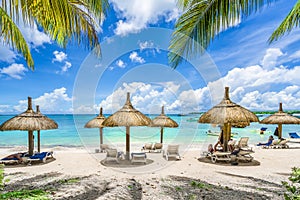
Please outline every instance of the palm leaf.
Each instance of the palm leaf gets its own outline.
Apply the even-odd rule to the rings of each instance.
[[[199,53],[202,54],[207,49],[210,44],[221,31],[226,29],[233,25],[243,17],[246,17],[250,14],[262,8],[266,3],[270,3],[272,0],[178,0],[180,6],[184,9],[183,13],[179,18],[175,25],[175,30],[172,35],[169,47],[170,51],[168,55],[170,65],[175,68],[182,62],[183,56],[189,59]]]
[[[17,26],[3,9],[0,6],[0,24],[1,32],[0,37],[3,38],[4,43],[8,44],[9,45],[14,49],[18,50],[17,51],[22,53],[27,62],[27,65],[32,69],[34,69],[34,64],[30,51],[26,42],[22,34]]]
[[[291,30],[295,27],[299,27],[300,17],[300,0],[297,1],[297,2],[284,20],[279,26],[273,33],[269,39],[268,38],[269,43],[273,43],[272,42],[277,40],[285,34],[291,32]]]

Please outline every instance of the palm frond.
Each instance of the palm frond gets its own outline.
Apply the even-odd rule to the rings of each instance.
[[[175,30],[172,35],[171,41],[169,47],[170,51],[168,55],[170,65],[175,69],[182,61],[182,57],[190,58],[199,53],[202,54],[207,49],[210,44],[221,31],[225,30],[239,21],[241,16],[247,16],[263,7],[267,3],[271,2],[271,0],[199,0],[178,0],[182,3],[178,3],[185,9],[183,13],[179,18],[175,25]]]
[[[277,40],[285,34],[291,32],[291,30],[295,27],[299,27],[300,19],[300,0],[297,1],[297,2],[289,13],[283,21],[279,26],[272,34],[268,40],[269,43],[273,43],[272,42]]]
[[[28,67],[32,69],[34,69],[34,63],[28,46],[21,32],[18,27],[12,20],[10,16],[0,7],[0,29],[1,27],[0,37],[3,38],[4,43],[10,45],[14,50],[15,48],[18,52],[22,53],[27,62]]]

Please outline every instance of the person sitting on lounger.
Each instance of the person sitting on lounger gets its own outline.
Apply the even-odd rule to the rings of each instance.
[[[208,146],[208,151],[209,153],[213,153],[214,151],[213,146],[214,145],[210,144]]]
[[[16,159],[20,162],[19,163],[23,162],[22,158],[21,158],[23,154],[21,153],[14,153],[16,154],[12,154],[5,157],[4,159],[10,160],[11,159]]]
[[[266,145],[267,146],[271,145],[274,139],[274,138],[271,134],[271,137],[270,135],[267,143],[258,143],[257,146]]]
[[[223,144],[224,144],[223,137],[223,130],[222,130],[219,136],[218,141],[214,146],[214,151],[217,151],[218,144],[219,145],[221,146],[221,150],[223,150],[224,149]]]

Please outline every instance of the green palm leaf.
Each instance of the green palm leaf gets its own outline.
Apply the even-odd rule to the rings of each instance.
[[[198,53],[202,54],[205,50],[220,32],[235,24],[236,22],[240,21],[241,17],[246,17],[250,14],[262,8],[266,3],[270,3],[272,0],[178,0],[178,5],[184,9],[182,14],[179,18],[175,25],[175,30],[172,35],[171,41],[169,47],[170,52],[168,56],[170,64],[175,69],[182,61],[182,57],[190,58],[194,56]]]
[[[100,56],[101,53],[99,39],[97,30],[106,10],[108,6],[108,0],[33,0],[2,0],[2,9],[7,12],[12,21],[19,23],[20,21],[29,26],[33,26],[35,22],[47,34],[61,46],[65,48],[69,42],[75,40],[79,44],[85,44],[86,48],[93,49],[96,54]],[[13,40],[14,44],[19,41]],[[33,67],[33,64],[28,66]],[[23,55],[25,56],[22,50]]]
[[[300,0],[297,1],[297,2],[284,20],[280,25],[273,33],[269,39],[269,43],[273,43],[272,42],[277,40],[281,37],[286,33],[288,33],[295,27],[299,27],[300,19]]]
[[[27,66],[33,67],[33,60],[30,51],[26,42],[22,34],[17,26],[2,8],[0,6],[0,24],[1,32],[0,36],[6,44],[10,45],[12,48],[17,50],[17,51],[22,53],[27,62]]]

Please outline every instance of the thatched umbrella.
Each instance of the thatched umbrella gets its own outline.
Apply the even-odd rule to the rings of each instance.
[[[127,99],[125,105],[119,110],[110,116],[102,122],[102,125],[106,127],[126,126],[126,159],[129,160],[130,154],[130,126],[148,126],[152,120],[146,116],[139,111],[135,109],[132,105],[130,101],[130,93],[127,93]]]
[[[296,117],[290,115],[284,112],[283,113],[282,104],[280,101],[279,105],[279,109],[278,112],[274,113],[274,114],[267,117],[260,121],[260,123],[265,124],[278,124],[278,138],[281,138],[282,136],[282,124],[300,124],[300,119]]]
[[[105,119],[105,118],[102,113],[102,108],[101,106],[99,115],[86,123],[84,127],[87,128],[99,128],[100,134],[100,145],[103,144],[103,127],[102,123]]]
[[[209,110],[200,117],[198,121],[200,123],[206,123],[219,124],[223,125],[223,139],[224,143],[225,151],[227,151],[227,143],[231,136],[231,125],[244,127],[250,125],[250,122],[258,122],[259,120],[257,116],[253,113],[245,108],[231,101],[229,97],[229,87],[225,87],[225,94],[223,100],[218,104]]]
[[[163,143],[163,128],[166,127],[173,128],[178,127],[178,124],[173,120],[169,117],[164,114],[164,106],[162,106],[162,110],[160,115],[154,118],[151,122],[149,126],[152,127],[161,127],[161,132],[160,143]]]
[[[34,146],[33,135],[33,131],[38,130],[40,130],[57,129],[58,127],[57,123],[45,116],[40,113],[41,112],[35,113],[32,109],[32,102],[31,97],[28,97],[28,107],[26,111],[6,121],[2,124],[1,123],[0,129],[1,131],[10,130],[24,130],[28,131],[28,141],[29,155],[33,155]]]

